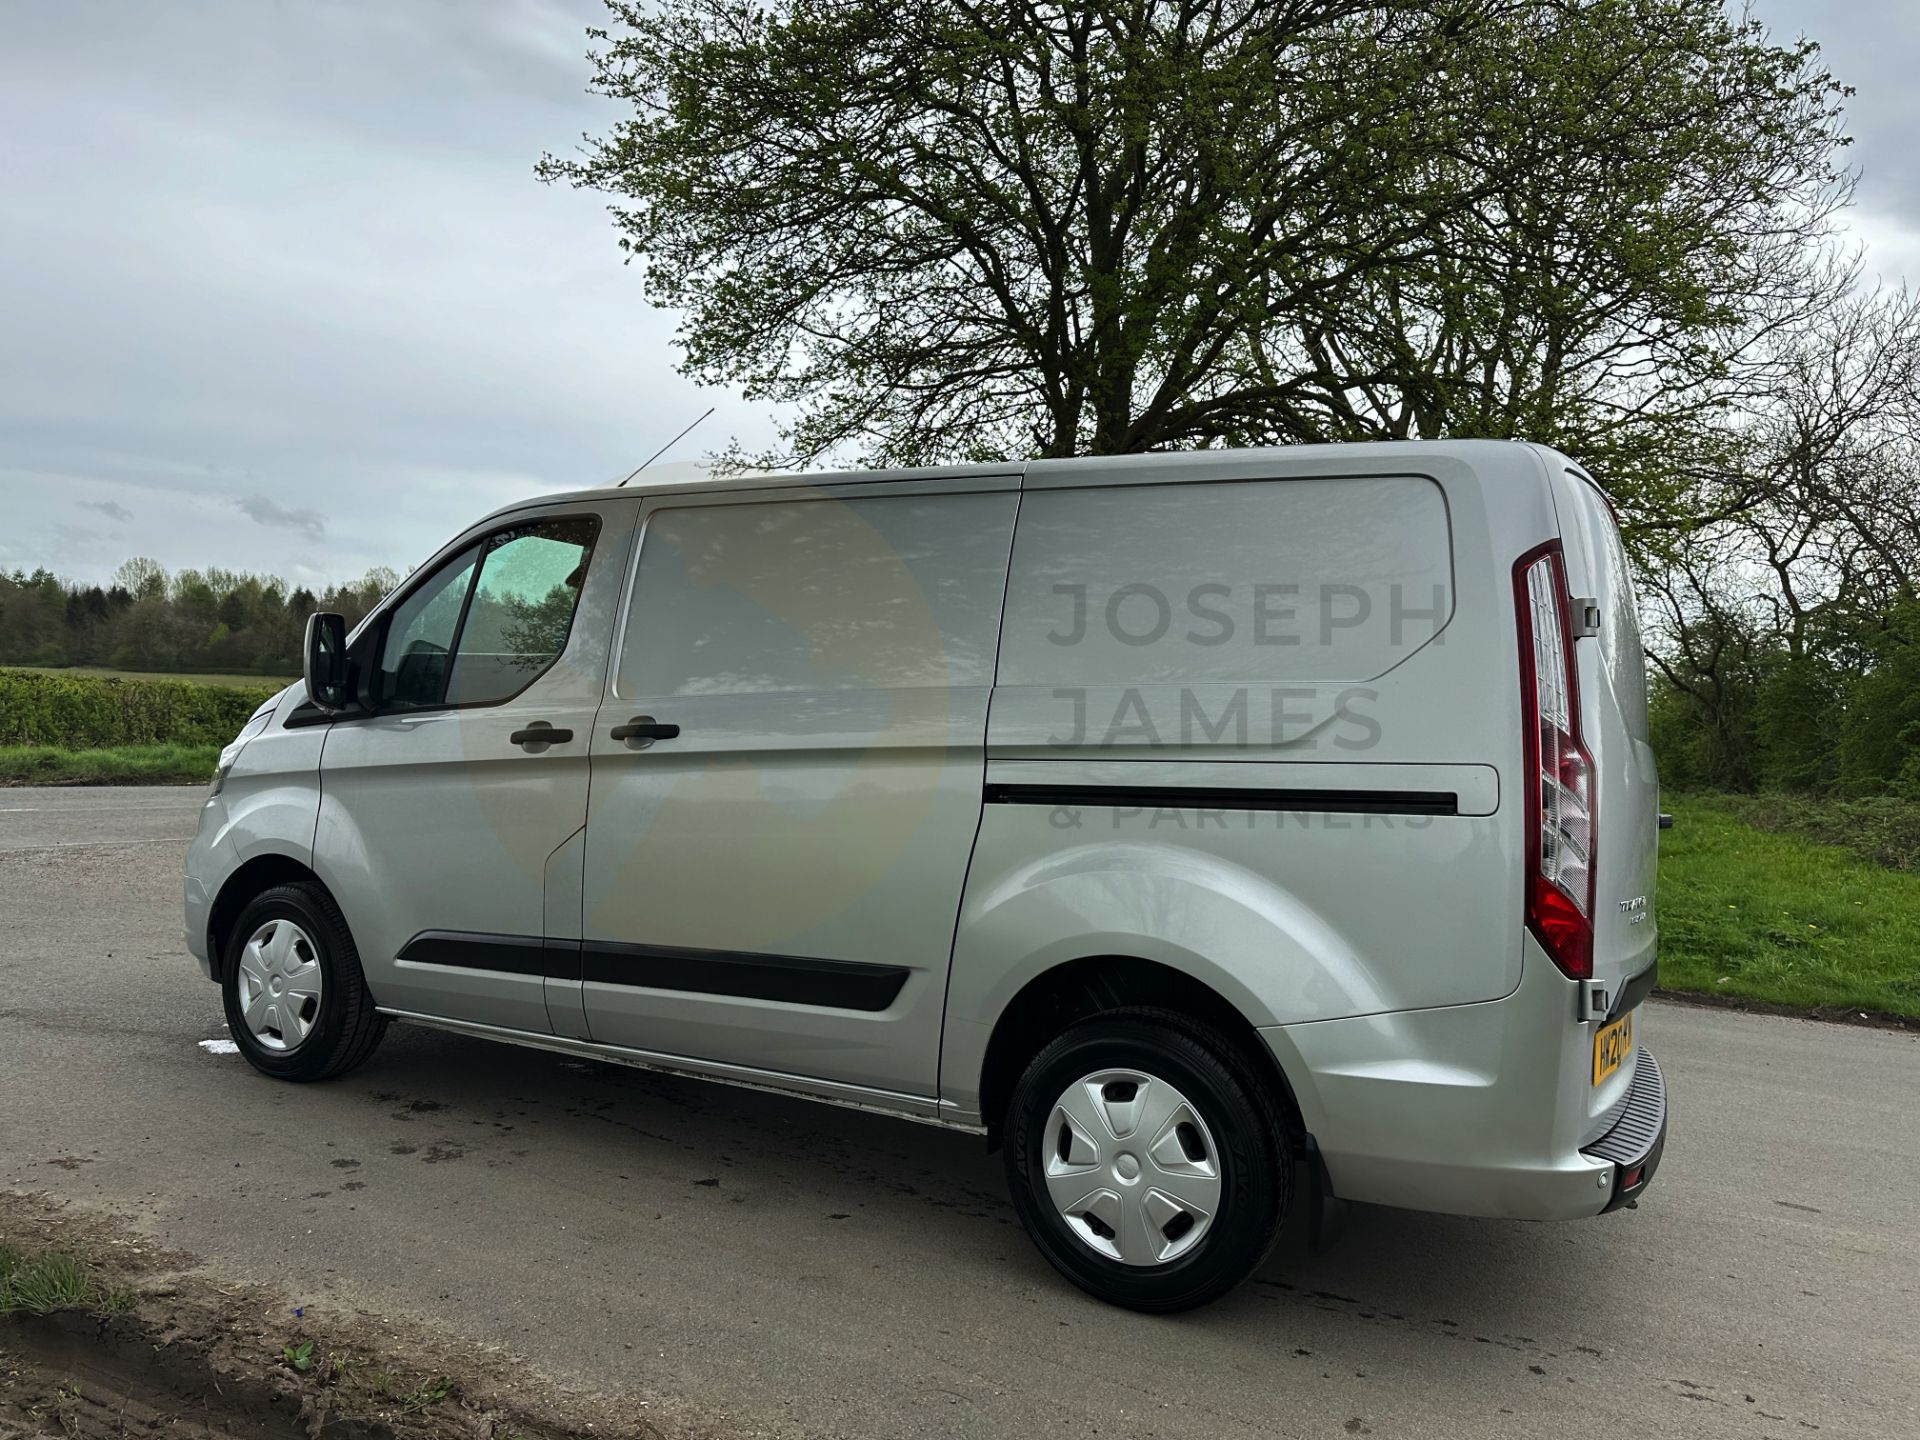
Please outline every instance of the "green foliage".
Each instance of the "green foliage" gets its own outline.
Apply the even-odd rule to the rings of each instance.
[[[157,745],[69,749],[48,746],[0,747],[0,785],[205,784],[211,779],[221,747],[214,745]]]
[[[228,743],[274,689],[210,686],[159,680],[121,680],[0,669],[0,746],[53,746],[74,749],[118,746],[177,745],[220,746]]]
[[[1649,727],[1664,784],[1687,790],[1920,797],[1920,601],[1906,600],[1843,624],[1835,620],[1803,638],[1796,655],[1784,638],[1720,613],[1712,618],[1716,644],[1703,644],[1697,631],[1666,660],[1668,673],[1654,680]]]
[[[41,1314],[82,1306],[103,1298],[105,1294],[84,1266],[70,1255],[51,1253],[30,1256],[10,1246],[0,1246],[0,1316],[19,1312]]]
[[[1662,835],[1658,895],[1661,983],[1666,988],[1808,1007],[1832,1007],[1920,1016],[1920,876],[1869,864],[1834,846],[1754,828],[1717,800],[1670,797],[1675,827]]]
[[[455,1394],[458,1387],[449,1377],[439,1376],[425,1381],[413,1390],[397,1397],[404,1413],[416,1413],[428,1409]]]
[[[282,1352],[282,1360],[297,1371],[304,1373],[311,1369],[314,1344],[311,1340],[284,1346]]]
[[[1718,0],[1580,0],[1536,6],[1489,0],[1248,0],[1232,5],[847,0],[607,0],[615,23],[595,33],[594,85],[627,113],[577,158],[545,157],[540,177],[612,193],[621,247],[641,264],[651,299],[681,311],[685,371],[792,407],[788,455],[803,462],[849,449],[881,464],[1406,436],[1522,437],[1558,444],[1598,465],[1637,512],[1665,513],[1684,478],[1723,446],[1715,427],[1729,374],[1754,328],[1808,292],[1801,261],[1846,185],[1835,173],[1840,89],[1807,43],[1778,46]]]

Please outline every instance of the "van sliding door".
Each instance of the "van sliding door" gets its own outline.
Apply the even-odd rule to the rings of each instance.
[[[745,1073],[808,1078],[838,1092],[882,1091],[932,1103],[954,922],[981,808],[986,720],[1019,478],[998,479],[649,497],[607,699],[594,734],[583,904],[582,996],[592,1039]]]

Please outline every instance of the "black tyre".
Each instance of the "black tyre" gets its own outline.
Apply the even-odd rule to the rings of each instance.
[[[229,1031],[241,1052],[256,1069],[275,1078],[298,1081],[322,1080],[344,1073],[368,1057],[385,1031],[386,1020],[375,1011],[348,926],[329,894],[317,883],[297,883],[272,887],[247,904],[233,927],[224,961],[222,992]]]
[[[1293,1161],[1281,1099],[1231,1042],[1210,1027],[1171,1011],[1141,1007],[1098,1016],[1067,1031],[1035,1056],[1015,1088],[1007,1117],[1005,1154],[1010,1193],[1023,1224],[1042,1253],[1065,1276],[1101,1300],[1144,1312],[1173,1312],[1209,1303],[1240,1283],[1261,1264],[1275,1241],[1292,1189]]]

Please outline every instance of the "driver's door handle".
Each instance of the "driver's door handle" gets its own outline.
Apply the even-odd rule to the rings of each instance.
[[[574,737],[571,729],[555,728],[547,721],[534,721],[526,728],[513,732],[509,737],[512,744],[529,748],[550,744],[570,742]]]
[[[678,724],[657,722],[650,716],[642,715],[633,717],[628,723],[611,728],[610,738],[621,741],[649,744],[654,741],[676,738],[681,732]]]

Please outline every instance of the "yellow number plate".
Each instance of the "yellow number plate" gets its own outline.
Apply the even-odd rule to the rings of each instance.
[[[1617,1020],[1601,1027],[1595,1034],[1593,1058],[1593,1084],[1597,1086],[1618,1070],[1633,1048],[1632,1017],[1630,1013]]]

